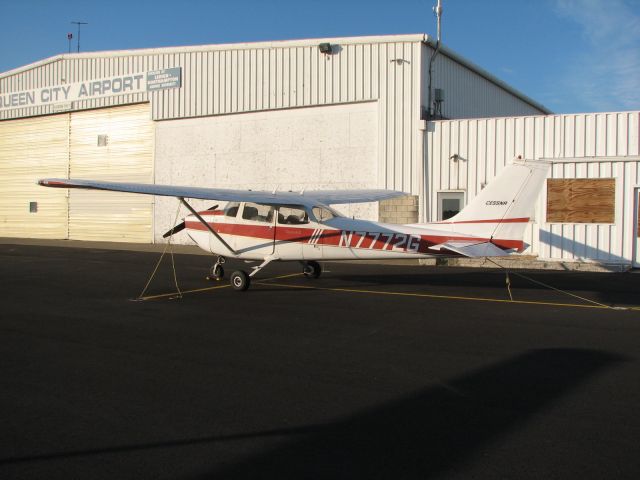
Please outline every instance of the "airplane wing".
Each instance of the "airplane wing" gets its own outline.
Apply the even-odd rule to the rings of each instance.
[[[468,257],[487,257],[508,256],[509,253],[490,242],[466,241],[450,241],[442,244],[436,245],[430,248],[437,250],[447,250]]]
[[[247,201],[269,205],[306,205],[306,206],[369,202],[383,200],[407,194],[403,192],[379,189],[357,190],[311,190],[300,192],[286,192],[278,191],[274,192],[250,190],[177,186],[150,184],[70,179],[61,179],[51,178],[39,180],[37,184],[48,187],[89,189],[188,198],[227,201]]]

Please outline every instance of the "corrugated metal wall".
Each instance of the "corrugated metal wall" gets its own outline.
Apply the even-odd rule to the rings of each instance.
[[[64,55],[0,77],[0,93],[22,91],[26,89],[68,84],[118,75],[127,75],[174,67],[182,67],[182,88],[169,89],[74,102],[73,110],[151,101],[153,120],[162,120],[368,101],[377,101],[379,114],[379,139],[378,144],[379,186],[419,194],[422,189],[423,141],[421,110],[426,101],[425,56],[430,48],[424,43],[425,35],[400,35],[245,44]],[[530,114],[532,106],[441,53],[436,62],[434,86],[445,89],[445,115],[458,116]],[[46,106],[0,111],[0,119],[53,113],[53,106]],[[320,53],[317,45],[322,42],[330,42],[336,50],[330,55]]]
[[[36,184],[38,179],[48,177],[68,177],[69,114],[41,118],[32,118],[0,123],[0,236],[13,237],[46,238],[67,238],[67,218],[68,192],[64,190],[43,188]],[[30,214],[30,202],[37,202],[37,212]]]
[[[153,201],[152,196],[92,191],[43,188],[35,183],[42,178],[81,178],[148,183],[153,182],[153,157],[154,123],[149,119],[149,104],[140,104],[106,109],[100,109],[0,122],[0,236],[14,237],[120,241],[149,243],[152,239]],[[100,146],[97,139],[101,134],[106,137],[106,145]],[[37,202],[37,212],[30,212],[30,202]]]
[[[80,55],[76,58],[74,55],[56,57],[51,61],[44,61],[34,66],[18,73],[0,78],[0,93],[17,92],[33,89],[59,86],[120,75],[125,75],[149,71],[150,56],[129,55],[105,56],[106,57]],[[148,92],[138,93],[99,98],[74,102],[73,110],[81,110],[146,102],[148,98]],[[58,113],[54,103],[40,106],[5,110],[0,110],[0,120],[52,114]]]
[[[434,60],[433,71],[432,89],[439,88],[444,90],[444,101],[442,105],[442,116],[449,119],[462,118],[479,118],[522,115],[538,115],[546,112],[533,105],[528,104],[515,95],[510,93],[494,82],[466,66],[449,58],[446,54],[441,52]],[[423,64],[423,78],[425,82],[425,91],[428,92],[428,75],[429,59],[433,51],[431,47],[425,44],[423,48],[427,50],[425,54],[425,60]],[[425,99],[425,104],[429,101]]]
[[[546,191],[542,192],[537,210],[537,221],[530,230],[526,241],[532,245],[529,251],[543,258],[570,260],[589,259],[607,262],[630,263],[633,255],[634,187],[640,186],[640,112],[478,119],[431,122],[428,127],[427,141],[428,159],[427,185],[429,194],[423,205],[431,220],[437,217],[436,195],[438,191],[464,190],[467,203],[509,162],[518,155],[528,159],[549,159],[555,161],[551,174],[551,178],[616,178],[616,203],[615,224],[549,224],[545,219]],[[456,153],[462,158],[455,163],[449,158]]]
[[[153,183],[153,123],[149,118],[149,104],[140,104],[114,108],[75,112],[71,116],[69,152],[69,178],[87,178],[106,181],[122,181],[144,183]],[[73,189],[69,191],[69,239],[150,243],[153,237],[152,221],[154,196]],[[105,146],[98,145],[98,136],[105,136]]]

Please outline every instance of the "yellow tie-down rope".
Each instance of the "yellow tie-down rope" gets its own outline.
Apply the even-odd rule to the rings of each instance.
[[[534,279],[523,274],[515,272],[510,272],[519,277],[525,279],[533,283],[555,291],[581,300],[598,306],[603,308],[617,310],[621,310],[638,309],[635,307],[616,307],[598,302],[581,296],[555,287]],[[506,270],[506,284],[511,302],[513,299],[511,289],[511,283],[509,275],[510,271],[507,267],[502,266],[490,258],[486,257],[489,261],[500,268]]]
[[[170,249],[173,277],[177,292],[174,293],[172,298],[176,298],[181,299],[183,296],[178,284],[172,245],[172,239],[173,235],[170,235],[167,243],[153,271],[141,293],[139,295],[135,300],[140,301],[150,298],[144,296],[157,271],[167,250]],[[179,200],[175,217],[172,225],[176,225],[181,209],[181,204]]]

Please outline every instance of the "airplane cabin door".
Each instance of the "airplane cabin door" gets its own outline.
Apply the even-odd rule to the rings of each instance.
[[[238,254],[246,258],[261,260],[266,256],[274,253],[275,247],[275,237],[276,233],[275,222],[275,208],[272,206],[247,202],[243,204],[242,209],[236,220],[234,228],[235,240],[235,248]]]
[[[277,209],[276,245],[277,256],[285,260],[299,260],[303,258],[303,245],[308,239],[309,218],[307,213],[302,207],[290,206],[282,206]]]

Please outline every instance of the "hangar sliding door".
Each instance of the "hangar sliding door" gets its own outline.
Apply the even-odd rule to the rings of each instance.
[[[5,121],[0,122],[0,236],[9,237],[43,238],[60,239],[67,238],[67,190],[42,188],[35,183],[42,177],[67,177],[68,167],[69,114]]]
[[[70,143],[70,178],[88,178],[97,180],[153,183],[153,126],[148,103],[129,106],[78,112],[71,114]],[[82,190],[70,190],[69,205],[69,239],[150,243],[152,239],[153,196]]]

